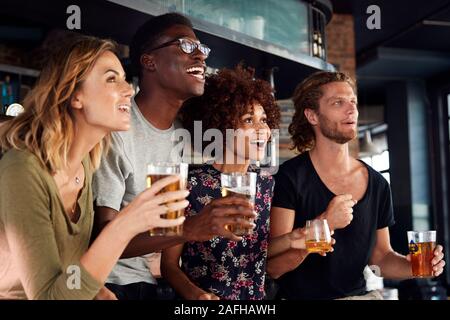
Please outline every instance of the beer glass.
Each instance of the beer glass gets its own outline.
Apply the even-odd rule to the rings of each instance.
[[[411,261],[412,273],[414,277],[425,278],[434,276],[433,275],[432,265],[431,262],[434,256],[434,250],[436,246],[436,231],[424,231],[420,232],[414,231],[407,231],[409,250],[411,257]]]
[[[240,196],[244,197],[253,204],[255,203],[256,187],[257,174],[253,172],[247,173],[221,173],[221,189],[222,197],[233,196]],[[242,236],[251,233],[251,229],[245,228],[240,224],[230,224],[225,226],[225,228],[233,233],[238,236]]]
[[[151,163],[147,165],[147,171],[146,184],[148,189],[157,181],[168,176],[176,175],[180,177],[179,181],[170,184],[163,188],[158,194],[165,193],[165,192],[182,190],[186,189],[188,170],[188,164],[184,163],[167,163],[162,162],[158,163]],[[150,236],[165,236],[182,235],[182,225],[177,226],[164,228],[153,228],[150,232]],[[165,214],[161,215],[162,218],[169,219],[175,219],[184,215],[184,209],[179,210],[169,211]],[[169,201],[166,205],[170,203]]]
[[[323,253],[331,251],[331,233],[326,219],[315,219],[306,221],[306,238],[305,245],[308,252],[315,253]]]

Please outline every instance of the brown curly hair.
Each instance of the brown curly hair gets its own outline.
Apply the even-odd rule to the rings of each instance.
[[[208,75],[206,78],[204,95],[198,97],[194,97],[188,100],[184,103],[179,115],[183,126],[191,133],[191,137],[194,137],[194,121],[202,121],[202,128],[203,132],[209,129],[214,128],[219,129],[225,137],[226,135],[226,129],[236,129],[242,116],[248,112],[247,107],[257,102],[263,107],[267,117],[267,123],[270,129],[275,129],[279,127],[280,115],[280,111],[278,106],[275,102],[271,85],[266,81],[254,78],[254,69],[244,67],[240,64],[233,69],[222,68],[217,74]]]
[[[292,99],[295,107],[295,112],[291,123],[289,127],[289,132],[292,137],[293,145],[292,149],[297,149],[299,154],[312,149],[315,143],[315,135],[312,127],[305,116],[304,110],[308,108],[317,112],[319,108],[319,99],[323,96],[322,86],[332,82],[345,82],[349,84],[355,93],[357,93],[355,81],[350,77],[344,73],[340,72],[317,72],[304,79],[296,88]]]

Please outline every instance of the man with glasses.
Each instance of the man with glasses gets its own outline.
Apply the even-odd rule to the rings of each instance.
[[[151,49],[151,51],[152,51],[172,45],[178,45],[179,47],[183,52],[187,54],[192,54],[197,48],[204,56],[208,57],[211,50],[211,49],[204,44],[195,42],[194,41],[187,38],[181,38],[177,39],[171,40],[160,45],[155,48]]]
[[[193,30],[191,22],[184,16],[174,13],[170,13],[152,18],[139,28],[134,37],[130,46],[130,55],[132,66],[139,79],[139,91],[133,100],[131,109],[118,111],[131,113],[132,125],[130,131],[113,133],[110,151],[103,159],[93,181],[96,210],[96,227],[101,229],[116,216],[117,212],[126,205],[145,188],[146,164],[157,162],[170,162],[174,143],[171,138],[176,126],[175,121],[177,114],[183,103],[189,98],[202,95],[204,91],[206,60],[211,50],[199,42]],[[131,241],[118,263],[108,278],[106,286],[120,299],[157,299],[157,284],[147,265],[147,256],[143,256],[186,241],[206,241],[217,235],[224,236],[233,240],[238,239],[223,226],[232,223],[243,223],[249,227],[254,226],[241,218],[234,218],[233,214],[243,214],[253,218],[253,212],[246,201],[240,198],[215,200],[199,214],[184,221],[183,236],[161,237],[150,237],[148,233],[141,234]]]

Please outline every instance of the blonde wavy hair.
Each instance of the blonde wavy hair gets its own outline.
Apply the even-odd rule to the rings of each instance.
[[[97,60],[103,53],[110,51],[117,54],[117,44],[110,40],[105,40],[90,36],[76,35],[69,38],[51,57],[42,70],[35,86],[25,98],[23,104],[25,111],[17,117],[2,126],[0,134],[0,145],[2,152],[12,149],[27,150],[35,155],[44,167],[48,169],[50,173],[67,166],[68,154],[74,138],[75,120],[73,110],[70,103],[73,95],[81,86]],[[90,151],[91,166],[95,169],[99,165],[103,150],[106,150],[109,143],[109,136],[107,136]]]

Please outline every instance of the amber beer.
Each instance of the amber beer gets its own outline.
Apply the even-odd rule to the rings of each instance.
[[[305,243],[307,251],[313,253],[320,253],[327,252],[331,251],[331,243],[329,242],[325,239],[320,239],[319,241],[313,240],[306,240]]]
[[[249,191],[249,190],[230,189],[228,188],[222,187],[221,191],[222,197],[233,196],[237,196],[244,197],[251,202],[253,202],[253,197],[254,197]],[[252,230],[244,227],[242,224],[230,224],[225,226],[225,230],[226,229],[230,231],[236,235],[241,236],[248,234],[250,234]],[[249,219],[245,219],[249,221],[251,220]]]
[[[305,245],[308,252],[313,253],[325,253],[331,251],[331,233],[326,219],[317,219],[315,220],[308,220],[306,223],[306,236]]]
[[[146,183],[147,188],[149,188],[159,180],[172,175],[176,175],[180,176],[180,180],[172,183],[163,188],[158,194],[186,189],[187,175],[187,164],[176,164],[159,163],[155,164],[149,164],[147,172]],[[182,224],[177,226],[164,228],[155,228],[149,231],[151,236],[165,236],[182,235]],[[168,213],[161,215],[162,218],[169,219],[175,219],[184,215],[184,209],[166,212]],[[176,201],[167,202],[166,205],[171,203]]]
[[[423,231],[425,232],[408,231],[408,243],[409,251],[411,255],[411,263],[412,273],[414,277],[425,278],[429,277],[433,277],[432,263],[431,262],[434,256],[434,250],[436,246],[436,231]]]
[[[244,197],[254,204],[256,191],[256,173],[233,173],[221,173],[221,191],[222,197],[233,196],[237,196]],[[230,224],[225,226],[225,228],[233,233],[238,236],[242,236],[244,235],[251,234],[252,230],[248,228],[245,228],[242,224],[236,223],[238,224]],[[244,216],[238,216],[242,218]],[[251,219],[246,219],[249,221]]]

